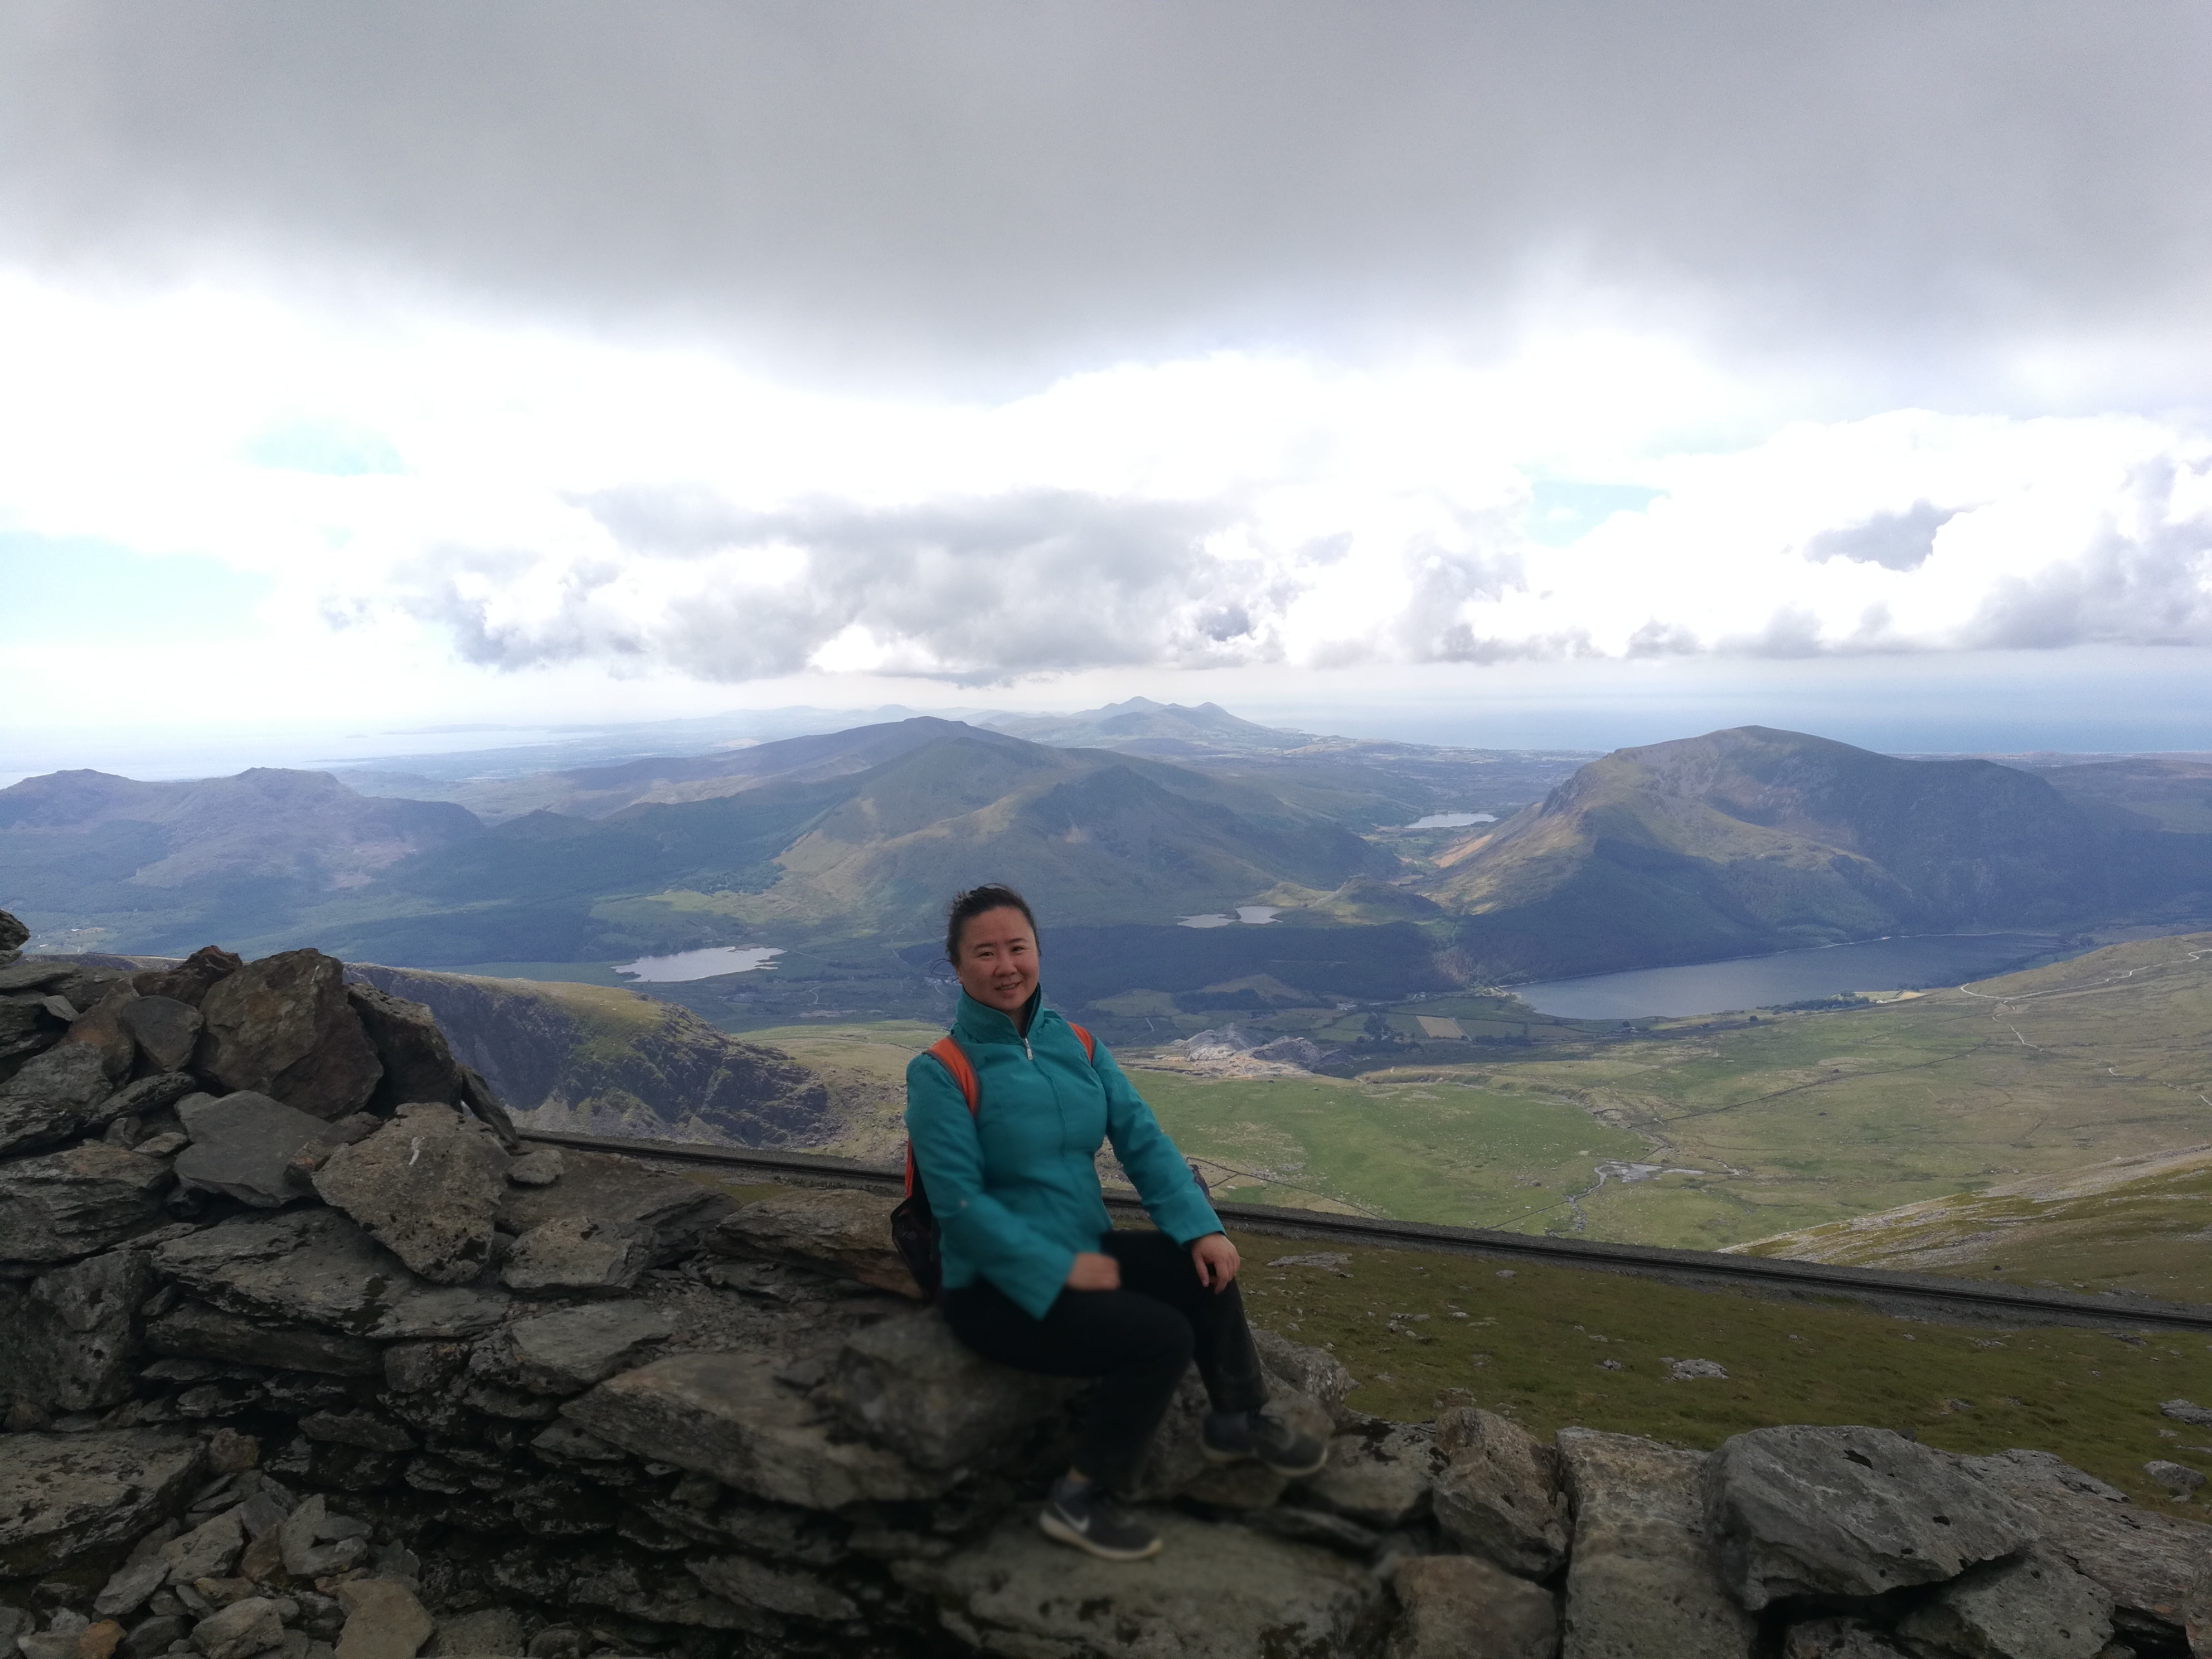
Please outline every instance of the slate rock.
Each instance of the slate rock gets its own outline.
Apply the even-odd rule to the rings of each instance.
[[[25,1433],[0,1437],[0,1578],[24,1577],[54,1570],[100,1549],[122,1545],[145,1534],[189,1495],[203,1462],[199,1443],[148,1428],[56,1434]]]
[[[511,1607],[494,1607],[441,1617],[424,1651],[434,1659],[451,1659],[462,1656],[511,1656],[517,1659],[525,1652],[525,1639],[521,1620]]]
[[[70,1025],[62,1042],[61,1048],[84,1047],[98,1051],[108,1078],[118,1084],[129,1076],[139,1056],[137,1041],[125,1018],[130,1006],[140,995],[127,981],[118,979]]]
[[[298,1504],[278,1527],[276,1535],[284,1570],[296,1577],[310,1579],[353,1570],[368,1559],[371,1552],[365,1534],[368,1528],[350,1518],[329,1515],[325,1496],[314,1492]]]
[[[0,1083],[3,1083],[27,1058],[52,1048],[66,1030],[66,1017],[58,1010],[47,1008],[44,1000],[34,995],[10,995],[0,991]]]
[[[2106,1591],[2051,1553],[2033,1549],[2020,1558],[1985,1564],[1940,1587],[1932,1599],[1900,1620],[1898,1632],[1907,1642],[1978,1659],[2095,1659],[2112,1633],[2113,1600]]]
[[[283,1642],[284,1630],[276,1601],[269,1598],[256,1596],[238,1601],[193,1626],[191,1643],[207,1659],[246,1659],[279,1646]]]
[[[501,1201],[497,1219],[503,1229],[526,1237],[532,1230],[557,1218],[584,1218],[633,1234],[653,1266],[694,1249],[706,1232],[736,1206],[729,1197],[684,1177],[649,1168],[635,1160],[606,1153],[564,1152],[565,1173],[557,1183],[539,1188],[508,1187]]]
[[[1462,1549],[1524,1579],[1547,1578],[1565,1560],[1571,1522],[1556,1451],[1504,1417],[1471,1407],[1449,1410],[1438,1418],[1436,1445],[1447,1462],[1433,1484],[1433,1509],[1441,1528]]]
[[[422,1277],[439,1284],[464,1284],[478,1277],[490,1262],[495,1207],[506,1192],[507,1155],[491,1133],[447,1105],[418,1103],[401,1106],[398,1115],[374,1133],[336,1152],[313,1176],[314,1188],[325,1201],[344,1212]]]
[[[120,1010],[120,1021],[136,1041],[139,1052],[161,1073],[185,1072],[192,1058],[204,1024],[199,1011],[190,1004],[170,997],[138,995]]]
[[[1425,1556],[1401,1559],[1391,1576],[1391,1586],[1402,1611],[1390,1634],[1386,1659],[1553,1659],[1559,1648],[1559,1623],[1557,1602],[1549,1592],[1472,1556]]]
[[[2160,1403],[2160,1411],[2164,1417],[2197,1427],[2212,1427],[2212,1408],[2197,1405],[2185,1399],[2173,1399]]]
[[[1319,1473],[1297,1483],[1305,1498],[1340,1514],[1383,1529],[1404,1526],[1430,1512],[1434,1480],[1443,1464],[1431,1425],[1395,1424],[1371,1419],[1355,1431],[1340,1435],[1330,1443],[1328,1462]]]
[[[160,1246],[154,1255],[156,1271],[228,1312],[286,1324],[307,1324],[379,1340],[465,1337],[481,1334],[501,1323],[509,1303],[503,1294],[477,1288],[434,1286],[417,1278],[346,1218],[329,1210],[312,1209],[238,1218]]]
[[[313,1192],[301,1156],[319,1145],[331,1127],[322,1120],[255,1091],[240,1091],[218,1097],[201,1093],[179,1103],[178,1116],[191,1142],[172,1165],[180,1182],[189,1187],[221,1193],[258,1208],[277,1208]]]
[[[2165,1459],[2154,1459],[2145,1462],[2142,1469],[2152,1480],[2183,1502],[2205,1485],[2205,1475],[2194,1468]]]
[[[1905,1659],[1905,1651],[1880,1628],[1863,1619],[1845,1615],[1808,1620],[1790,1626],[1784,1634],[1781,1659]]]
[[[156,1553],[123,1566],[111,1575],[94,1601],[92,1611],[105,1618],[120,1618],[132,1616],[168,1579],[168,1564]]]
[[[58,1262],[106,1249],[163,1221],[162,1196],[173,1182],[168,1166],[159,1160],[100,1142],[0,1164],[0,1260],[28,1262]]]
[[[1870,1597],[1899,1588],[1945,1580],[1977,1564],[2009,1555],[2033,1539],[2039,1529],[2032,1516],[1954,1457],[1881,1428],[1792,1425],[1751,1431],[1729,1438],[1713,1455],[1705,1469],[1705,1510],[1726,1580],[1744,1607],[1754,1611],[1781,1597],[1813,1595]]]
[[[242,1521],[235,1510],[230,1509],[161,1545],[157,1556],[168,1566],[167,1583],[189,1585],[202,1578],[218,1578],[227,1576],[246,1543]]]
[[[945,1629],[964,1645],[995,1653],[1075,1659],[1250,1659],[1258,1655],[1359,1659],[1379,1651],[1389,1610],[1382,1586],[1371,1572],[1335,1553],[1162,1510],[1141,1516],[1164,1540],[1163,1553],[1137,1566],[1100,1561],[1043,1539],[1028,1516],[1009,1517],[982,1539],[938,1560],[900,1560],[891,1569],[898,1581],[932,1597]]]
[[[561,1152],[552,1148],[540,1148],[535,1151],[511,1158],[506,1176],[511,1183],[526,1187],[542,1187],[552,1185],[561,1178],[565,1168]]]
[[[15,963],[21,955],[22,946],[29,938],[29,927],[11,913],[0,909],[0,967]]]
[[[92,1045],[62,1043],[33,1055],[0,1085],[0,1156],[34,1152],[76,1139],[103,1126],[113,1114],[103,1114],[101,1108],[113,1097],[126,1068],[112,1066],[100,1049]]]
[[[838,1432],[805,1398],[773,1380],[779,1363],[772,1353],[744,1352],[678,1354],[618,1375],[562,1406],[562,1415],[599,1437],[637,1455],[707,1474],[753,1496],[807,1508],[832,1509],[861,1500],[912,1501],[936,1496],[951,1484],[950,1476],[917,1469],[896,1455]]]
[[[524,1295],[574,1293],[592,1296],[622,1296],[633,1290],[653,1263],[657,1254],[650,1234],[631,1224],[580,1215],[564,1215],[543,1222],[520,1235],[501,1268],[501,1281],[510,1289]]]
[[[781,1637],[784,1629],[781,1619],[704,1592],[697,1581],[679,1571],[656,1571],[630,1560],[592,1559],[568,1584],[568,1601],[579,1606],[605,1607],[629,1616],[662,1624],[716,1630],[734,1630],[769,1638]],[[542,1631],[530,1645],[540,1656],[562,1651],[545,1644],[550,1632]]]
[[[471,1372],[487,1380],[544,1395],[575,1394],[633,1364],[645,1352],[675,1334],[675,1326],[666,1315],[642,1302],[628,1300],[563,1310],[515,1321],[480,1347],[469,1361]]]
[[[410,1103],[458,1104],[462,1094],[461,1070],[435,1018],[426,1006],[396,996],[358,980],[346,986],[347,997],[384,1071],[368,1105],[380,1115],[388,1115]]]
[[[417,1449],[413,1437],[398,1425],[368,1410],[345,1412],[320,1411],[306,1413],[298,1419],[299,1431],[311,1440],[353,1446],[369,1450],[394,1453]]]
[[[833,1361],[824,1397],[848,1425],[927,1469],[970,1468],[1019,1442],[1033,1425],[1061,1407],[1069,1386],[1064,1382],[991,1364],[956,1340],[936,1310],[876,1322],[848,1338]]]
[[[1716,1568],[1701,1503],[1700,1478],[1706,1457],[1639,1437],[1570,1427],[1555,1438],[1574,1518],[1562,1627],[1562,1659],[1749,1659],[1757,1638],[1754,1622],[1729,1596]]]
[[[26,1301],[24,1326],[14,1334],[35,1363],[37,1398],[56,1410],[70,1413],[106,1408],[129,1397],[134,1389],[132,1322],[138,1307],[152,1291],[152,1275],[145,1251],[127,1249],[109,1252],[47,1272],[33,1281]]]
[[[208,990],[216,982],[245,965],[240,957],[216,946],[204,946],[173,966],[142,971],[132,977],[132,984],[143,997],[167,997],[199,1009]]]
[[[335,1376],[374,1376],[381,1370],[382,1356],[379,1343],[337,1332],[297,1325],[273,1325],[248,1319],[200,1303],[185,1302],[145,1322],[146,1345],[153,1352]]]
[[[1274,1332],[1255,1325],[1251,1332],[1256,1351],[1267,1373],[1285,1389],[1315,1401],[1335,1420],[1341,1420],[1346,1397],[1354,1382],[1343,1364],[1326,1350],[1295,1342]]]
[[[791,1262],[817,1268],[884,1291],[919,1298],[921,1293],[890,1242],[890,1216],[898,1200],[890,1195],[858,1191],[793,1188],[740,1206],[722,1218],[708,1240],[710,1248],[723,1255]]]
[[[2130,1504],[2123,1492],[2045,1452],[2018,1449],[1963,1461],[1968,1468],[2032,1513],[2042,1532],[2044,1547],[2099,1584],[2114,1601],[2114,1623],[2123,1636],[2153,1652],[2187,1643],[2188,1622],[2203,1603],[2204,1577],[2212,1557],[2212,1525],[2163,1514]]]
[[[689,1559],[684,1565],[710,1592],[731,1602],[775,1613],[823,1622],[842,1622],[860,1617],[861,1608],[849,1597],[816,1574],[774,1566],[744,1555]]]
[[[299,949],[248,963],[211,984],[199,1006],[204,1025],[193,1069],[220,1082],[226,1090],[260,1091],[319,1119],[332,1120],[362,1109],[372,1097],[382,1075],[382,1066],[345,993],[343,963],[318,951]]]

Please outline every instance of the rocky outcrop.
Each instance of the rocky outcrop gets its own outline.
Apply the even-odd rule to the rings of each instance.
[[[452,1099],[368,1103],[332,1119],[260,1090],[175,1091],[216,1079],[171,1071],[179,1016],[149,1001],[202,1007],[246,969],[204,954],[152,988],[93,981],[106,1018],[74,1042],[41,1026],[46,1048],[93,1054],[105,1094],[18,1091],[33,1149],[0,1160],[0,1364],[11,1431],[0,1437],[0,1648],[28,1659],[524,1659],[1011,1656],[1247,1659],[2073,1659],[2180,1654],[2205,1621],[2212,1528],[2138,1510],[2111,1488],[2033,1451],[1961,1459],[1870,1429],[1760,1428],[1705,1453],[1579,1428],[1545,1443],[1502,1416],[1465,1407],[1410,1425],[1351,1410],[1352,1380],[1328,1353],[1255,1331],[1275,1413],[1332,1443],[1330,1464],[1300,1481],[1200,1455],[1203,1389],[1185,1380],[1135,1485],[1169,1551],[1139,1567],[1097,1563],[1042,1539],[1032,1506],[1067,1458],[1083,1387],[1002,1370],[975,1358],[882,1262],[884,1200],[797,1188],[745,1206],[685,1177],[604,1153],[511,1154],[404,1010],[344,1008]]]

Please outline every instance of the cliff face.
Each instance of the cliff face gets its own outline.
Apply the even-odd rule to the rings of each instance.
[[[470,977],[362,964],[349,968],[351,978],[431,1009],[459,1058],[489,1079],[521,1124],[579,1133],[759,1146],[818,1147],[837,1138],[844,1118],[830,1090],[817,1074],[775,1049],[731,1039],[687,1011],[621,988]]]

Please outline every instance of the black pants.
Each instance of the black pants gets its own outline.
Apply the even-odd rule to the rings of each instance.
[[[1267,1401],[1266,1386],[1235,1281],[1217,1293],[1200,1285],[1187,1248],[1154,1231],[1116,1231],[1107,1235],[1098,1248],[1120,1263],[1122,1288],[1111,1291],[1062,1291],[1042,1319],[1033,1318],[985,1279],[945,1292],[943,1311],[955,1336],[981,1358],[1017,1370],[1054,1376],[1103,1379],[1095,1407],[1079,1442],[1074,1467],[1110,1487],[1127,1487],[1187,1367],[1194,1358],[1215,1410],[1256,1410]]]

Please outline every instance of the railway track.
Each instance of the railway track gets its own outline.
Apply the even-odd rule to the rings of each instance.
[[[1784,1299],[1846,1298],[1905,1317],[1974,1324],[2061,1323],[2140,1331],[2212,1331],[2212,1307],[2172,1304],[2132,1297],[2079,1295],[1915,1273],[1362,1218],[1216,1200],[1213,1206],[1224,1222],[1241,1232],[1297,1240],[1463,1255],[1506,1262],[1530,1262],[1657,1279],[1673,1283]],[[785,1184],[832,1186],[897,1194],[903,1182],[899,1170],[824,1156],[523,1130],[521,1139],[541,1145],[708,1167]],[[1141,1214],[1137,1201],[1108,1194],[1107,1206],[1115,1214]]]

